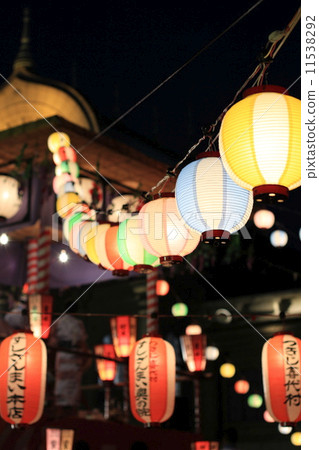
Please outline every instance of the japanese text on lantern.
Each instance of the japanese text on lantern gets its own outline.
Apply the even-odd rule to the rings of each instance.
[[[299,407],[301,400],[301,378],[300,357],[299,352],[298,345],[296,340],[290,339],[292,340],[285,340],[283,343],[284,354],[285,360],[285,379],[286,397],[284,403],[291,407]]]
[[[8,409],[8,416],[12,419],[21,419],[23,415],[24,409],[23,403],[25,403],[24,392],[26,388],[24,381],[25,357],[26,339],[24,335],[18,335],[13,337],[9,355],[9,362],[8,391],[7,399]]]
[[[137,413],[141,416],[150,416],[149,399],[148,386],[149,382],[147,374],[148,373],[147,354],[147,340],[140,340],[137,345],[136,354],[135,379],[135,388],[136,404],[137,408],[136,409]]]

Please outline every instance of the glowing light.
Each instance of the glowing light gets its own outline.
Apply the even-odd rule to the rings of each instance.
[[[214,361],[218,359],[220,353],[218,348],[214,346],[208,346],[206,349],[206,356],[207,360],[209,360]]]
[[[219,322],[228,324],[231,323],[232,319],[232,315],[231,314],[227,309],[221,308],[222,309],[218,309],[215,311],[215,315],[217,319]]]
[[[220,375],[224,378],[231,378],[235,375],[236,371],[236,370],[235,366],[231,363],[225,363],[220,366]]]
[[[266,409],[263,414],[263,417],[266,422],[270,423],[274,423],[275,421]]]
[[[295,432],[291,435],[290,440],[292,444],[292,445],[297,446],[301,446],[301,432]]]
[[[69,259],[68,252],[67,254],[66,250],[61,250],[60,254],[59,255],[59,261],[63,263],[66,263]]]
[[[268,210],[263,209],[258,211],[254,214],[253,220],[256,227],[262,229],[271,229],[275,222],[275,217],[274,213]]]
[[[248,406],[249,406],[252,408],[256,408],[256,409],[261,407],[263,403],[263,398],[258,394],[251,394],[247,399]]]
[[[188,306],[185,304],[181,302],[180,303],[176,303],[172,306],[171,311],[173,316],[178,317],[187,316],[188,312]]]
[[[234,387],[235,392],[239,394],[245,394],[249,391],[250,387],[250,385],[248,381],[246,380],[239,380],[235,382]]]
[[[278,424],[278,430],[281,434],[286,435],[290,434],[293,429],[291,426],[284,426],[280,424]]]
[[[277,231],[273,231],[270,236],[270,240],[271,244],[275,247],[283,247],[287,244],[288,240],[288,236],[286,232],[282,230],[275,230]]]
[[[156,283],[156,294],[159,296],[163,296],[167,295],[170,289],[170,287],[169,283],[165,280],[157,280]]]
[[[198,335],[202,334],[202,327],[201,329],[200,325],[195,324],[191,324],[186,327],[185,332],[186,335]]]
[[[7,234],[6,233],[2,233],[0,236],[0,244],[3,245],[7,245],[9,241],[9,238]]]

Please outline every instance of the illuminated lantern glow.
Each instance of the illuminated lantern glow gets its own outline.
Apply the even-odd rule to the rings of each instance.
[[[101,267],[106,269],[112,271],[113,275],[118,276],[125,276],[129,275],[129,271],[133,271],[133,266],[125,262],[120,253],[118,247],[117,240],[117,236],[119,225],[102,224],[98,226],[97,234],[95,238],[95,247],[100,263]]]
[[[76,180],[76,179],[69,174],[67,173],[63,173],[63,174],[59,176],[55,176],[53,179],[53,191],[54,191],[56,195],[60,196],[65,193],[68,192],[75,192],[74,184]],[[68,190],[67,188],[68,185]]]
[[[0,219],[5,220],[11,219],[13,217],[17,214],[21,207],[23,198],[20,191],[20,184],[18,180],[13,177],[6,175],[0,175]]]
[[[191,324],[186,327],[185,332],[186,335],[201,335],[202,333],[202,329],[200,325],[195,324]]]
[[[232,315],[228,310],[224,308],[220,308],[215,311],[215,315],[217,320],[221,323],[223,323],[228,324],[232,322]]]
[[[263,397],[258,394],[252,394],[248,396],[247,400],[248,406],[250,406],[252,408],[256,408],[256,409],[261,407],[263,403]]]
[[[158,257],[151,254],[145,249],[142,243],[140,234],[141,230],[141,220],[139,216],[135,216],[125,220],[119,224],[117,239],[118,251],[125,262],[133,266],[133,270],[140,273],[148,273],[154,271],[156,266],[160,265]]]
[[[268,210],[262,209],[263,210],[258,210],[254,215],[253,220],[256,227],[262,229],[271,229],[275,222],[275,217],[274,213]]]
[[[95,241],[94,241],[97,231],[98,222],[89,220],[79,222],[78,245],[78,250],[80,255],[88,259],[88,251],[90,251],[90,255],[94,263],[98,265],[99,261],[95,249]]]
[[[63,221],[63,237],[68,243],[70,238],[70,232],[75,223],[79,223],[83,221],[90,220],[95,220],[96,216],[96,211],[92,210],[84,203],[79,203],[74,205],[70,211],[69,210],[69,214]]]
[[[136,341],[136,332],[137,322],[135,317],[125,316],[118,316],[110,319],[111,332],[112,336],[113,344],[115,352],[118,357],[129,357],[129,356]]]
[[[53,300],[52,296],[48,295],[37,294],[33,294],[28,297],[29,307],[29,318],[30,328],[35,338],[40,338],[45,339],[49,337],[50,332],[50,328],[52,320],[52,308]]]
[[[286,435],[290,434],[293,429],[293,427],[289,426],[284,426],[280,424],[278,424],[278,430],[281,434]]]
[[[68,192],[70,193],[65,193],[61,196],[57,198],[56,206],[56,210],[59,216],[63,218],[65,218],[69,215],[76,204],[80,202],[80,199],[77,193],[73,192]]]
[[[49,150],[53,153],[57,152],[60,148],[61,147],[66,147],[70,146],[70,140],[69,136],[65,133],[61,132],[55,132],[50,135],[48,139],[47,143]]]
[[[72,178],[76,180],[79,176],[80,172],[79,166],[76,162],[68,161],[64,161],[58,166],[56,166],[55,170],[55,174],[56,176],[60,176],[65,173],[70,174]]]
[[[295,432],[290,436],[290,440],[292,444],[292,445],[297,446],[301,446],[301,432]]]
[[[60,147],[53,155],[53,160],[55,165],[57,166],[61,165],[62,162],[67,161],[76,162],[77,160],[77,155],[75,151],[72,147],[68,146],[66,147]]]
[[[74,430],[70,429],[54,429],[46,428],[46,450],[72,450],[73,448],[74,434]]]
[[[188,226],[201,233],[201,240],[208,243],[212,240],[220,240],[221,243],[226,243],[230,235],[243,227],[249,219],[253,205],[253,197],[251,192],[241,187],[232,180],[224,168],[218,152],[205,152],[197,156],[197,160],[184,167],[177,178],[176,187],[176,198],[179,211]]]
[[[142,220],[142,226],[143,232],[141,235],[143,245],[148,252],[160,258],[160,263],[164,266],[170,266],[175,263],[179,263],[183,261],[183,257],[195,250],[198,245],[200,238],[199,233],[187,227],[178,210],[176,201],[173,193],[161,193],[159,197],[155,196],[153,201],[148,202],[141,208],[140,213]]]
[[[139,210],[144,201],[140,198],[135,196],[131,194],[124,194],[117,197],[113,198],[111,204],[108,205],[107,210],[109,212],[107,221],[115,223],[120,223],[124,220],[130,218],[135,212]]]
[[[219,450],[219,442],[214,441],[199,441],[191,443],[191,450]]]
[[[170,289],[170,285],[169,284],[166,280],[161,280],[161,279],[156,281],[156,295],[159,296],[163,296],[167,295]]]
[[[262,201],[265,197],[279,201],[283,201],[288,197],[289,191],[300,186],[301,177],[301,103],[299,99],[284,94],[285,89],[277,86],[268,85],[251,88],[244,92],[244,99],[232,106],[226,113],[222,121],[219,136],[219,145],[221,156],[225,169],[233,180],[245,189],[252,190],[256,201]]]
[[[267,410],[265,410],[263,414],[263,417],[266,422],[270,423],[274,423],[275,421],[271,416]]]
[[[29,332],[17,332],[3,340],[0,347],[0,414],[3,420],[11,424],[31,424],[36,422],[41,418],[43,411],[45,396],[46,377],[47,367],[47,354],[46,347],[43,340],[37,339]]]
[[[187,335],[181,336],[180,340],[183,358],[190,372],[204,371],[206,367],[206,356],[205,351],[206,349],[207,339],[206,335],[201,334],[199,335]]]
[[[206,351],[206,359],[209,360],[214,361],[218,359],[220,353],[218,348],[215,346],[207,346]]]
[[[220,375],[224,378],[231,378],[235,375],[236,371],[236,369],[234,365],[230,363],[225,363],[220,366]]]
[[[173,304],[171,309],[172,315],[176,317],[180,317],[187,316],[188,312],[188,306],[185,304],[181,302]]]
[[[176,361],[173,345],[159,337],[145,337],[135,343],[129,358],[129,379],[130,401],[131,412],[136,419],[141,422],[149,425],[161,423],[167,421],[173,413],[175,402],[175,383]],[[139,394],[143,388],[143,397]]]
[[[290,334],[278,334],[268,340],[264,345],[262,351],[262,368],[263,384],[266,409],[276,422],[288,425],[301,421],[301,343],[300,339]],[[287,386],[293,381],[294,390],[294,397],[291,399],[291,393],[287,390]]]
[[[109,360],[97,358],[96,360],[96,364],[99,377],[103,382],[108,381],[113,381],[115,377],[116,373],[116,362]],[[106,358],[110,358],[115,359],[115,353],[114,348],[112,344],[102,344],[94,346],[94,351],[96,355],[102,356]]]
[[[250,387],[250,385],[248,381],[243,379],[241,380],[239,380],[234,383],[234,389],[236,393],[241,394],[245,394],[249,391]]]
[[[270,236],[270,241],[273,246],[279,248],[283,247],[287,244],[288,240],[288,235],[285,231],[281,230],[276,230],[272,232]]]
[[[75,185],[77,193],[78,193],[82,201],[86,203],[91,207],[95,209],[101,209],[103,204],[103,192],[101,184],[90,178],[83,177],[79,177]]]

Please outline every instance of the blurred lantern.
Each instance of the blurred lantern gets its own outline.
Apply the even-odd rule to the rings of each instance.
[[[219,443],[215,441],[199,441],[191,443],[191,450],[219,450]]]
[[[56,210],[59,216],[63,218],[66,218],[71,213],[72,209],[77,204],[81,201],[77,193],[73,192],[63,193],[60,197],[57,198],[56,206]]]
[[[65,133],[61,132],[55,132],[50,135],[48,139],[47,143],[49,150],[53,153],[57,152],[60,148],[61,147],[66,147],[70,146],[70,140],[69,136]]]
[[[165,266],[171,266],[172,264],[182,262],[184,256],[192,252],[198,246],[200,235],[195,231],[187,228],[177,208],[177,204],[173,193],[161,193],[160,197],[155,196],[153,201],[148,202],[141,208],[140,215],[142,219],[142,226],[143,232],[141,235],[142,243],[148,252],[160,258],[160,263]]]
[[[224,168],[218,152],[205,152],[197,156],[197,161],[192,162],[182,169],[177,179],[176,186],[176,199],[179,211],[188,226],[202,234],[200,239],[207,243],[216,239],[223,243],[227,242],[230,235],[243,227],[249,219],[253,205],[253,197],[251,192],[241,187],[233,181],[227,173]]]
[[[82,257],[87,257],[89,249],[90,250],[90,254],[95,264],[100,264],[95,250],[95,237],[97,233],[98,222],[90,220],[84,220],[79,223],[79,231],[78,236],[77,249],[79,253]]]
[[[159,337],[145,337],[135,343],[129,358],[129,375],[130,405],[133,416],[139,421],[149,425],[161,423],[166,421],[173,415],[175,400],[175,383],[176,361],[174,349],[171,344]]]
[[[228,324],[232,322],[232,315],[228,310],[224,308],[220,308],[215,311],[215,316],[218,322]]]
[[[45,397],[46,376],[47,368],[47,354],[46,347],[43,340],[37,339],[29,332],[17,332],[3,340],[0,347],[0,413],[3,420],[12,424],[31,424],[36,422],[40,419],[42,415]]]
[[[286,435],[290,434],[293,429],[293,427],[289,426],[284,426],[280,424],[278,424],[278,430],[281,434]]]
[[[248,406],[252,408],[256,408],[256,409],[261,407],[263,403],[263,397],[258,394],[252,394],[248,396],[247,401]]]
[[[109,204],[107,208],[108,214],[108,218],[107,216],[108,221],[116,223],[122,222],[122,221],[131,217],[135,212],[139,210],[142,202],[141,198],[131,194],[124,194],[117,197],[113,198],[111,204]]]
[[[62,164],[62,162],[67,161],[76,162],[77,160],[77,156],[75,151],[72,147],[68,146],[64,147],[60,147],[53,155],[53,160],[55,165],[58,166]]]
[[[160,296],[164,296],[167,295],[170,289],[170,287],[169,283],[165,280],[160,279],[156,281],[156,295]]]
[[[136,330],[137,322],[135,317],[125,316],[118,316],[110,319],[111,330],[113,343],[116,355],[119,357],[128,357],[136,341]]]
[[[71,192],[75,192],[75,189],[74,184],[77,180],[69,174],[67,173],[63,173],[62,175],[56,176],[53,179],[53,184],[52,182],[53,187],[53,191],[59,196],[63,195],[64,193]]]
[[[288,236],[286,232],[282,230],[276,230],[272,232],[270,236],[270,240],[271,244],[275,247],[283,247],[287,244],[288,240]]]
[[[118,248],[122,258],[127,263],[133,266],[133,270],[140,273],[148,273],[154,271],[156,266],[160,264],[157,256],[150,254],[144,247],[141,240],[141,219],[138,215],[125,220],[119,224],[117,239]]]
[[[117,236],[119,225],[102,224],[98,226],[97,233],[95,237],[95,249],[101,266],[108,270],[112,271],[113,275],[118,276],[126,276],[130,273],[128,272],[133,270],[133,266],[124,261],[119,251],[117,241]]]
[[[22,204],[23,196],[21,193],[20,184],[18,180],[8,175],[0,175],[0,220],[6,220],[10,219],[16,215],[20,209]]]
[[[209,360],[214,361],[218,359],[220,353],[218,348],[215,346],[207,346],[206,351],[206,359]]]
[[[301,432],[296,432],[292,433],[292,434],[290,438],[290,442],[291,440],[292,445],[297,446],[301,446]]]
[[[243,379],[236,381],[234,384],[234,389],[236,393],[241,394],[245,394],[249,391],[250,387],[250,385],[248,381],[244,379]]]
[[[74,434],[74,430],[70,429],[62,429],[46,428],[46,450],[72,450],[73,448]]]
[[[225,363],[220,366],[220,375],[224,378],[231,378],[235,375],[236,371],[236,370],[235,366],[231,363]]]
[[[199,335],[185,335],[180,337],[180,340],[183,358],[190,372],[200,371],[204,371],[206,367],[206,356],[205,354],[207,339],[206,335],[201,334]]]
[[[187,316],[188,312],[188,306],[185,304],[181,302],[173,304],[171,309],[172,315],[176,317],[180,317]]]
[[[293,424],[301,420],[301,340],[290,334],[278,334],[270,339],[264,344],[262,352],[262,369],[264,393],[265,401],[267,410],[274,420],[283,424]]]
[[[79,203],[75,205],[74,204],[68,215],[63,222],[63,236],[64,240],[68,243],[70,238],[70,232],[75,224],[79,224],[86,220],[95,220],[96,216],[96,212],[88,207],[85,203]]]
[[[66,263],[69,259],[68,252],[67,254],[66,250],[62,249],[59,255],[59,261],[63,263]]]
[[[53,299],[50,295],[35,294],[30,295],[28,300],[29,304],[29,318],[30,328],[35,338],[39,338],[40,337],[44,339],[48,338],[50,333],[50,328],[52,320],[52,309]]]
[[[222,160],[227,171],[233,180],[245,189],[253,190],[254,198],[258,201],[262,201],[265,197],[279,201],[284,201],[288,196],[289,191],[300,186],[301,178],[301,101],[288,95],[284,95],[285,89],[277,86],[268,85],[255,87],[247,90],[243,93],[245,98],[234,105],[227,111],[222,121],[219,136],[219,145]]]
[[[274,213],[268,210],[262,209],[263,210],[258,210],[254,215],[253,219],[256,227],[262,229],[271,229],[275,222],[275,217]]]
[[[6,233],[2,233],[0,236],[0,244],[3,245],[7,245],[9,241],[9,238],[7,234]]]
[[[101,184],[90,178],[84,177],[79,177],[75,185],[77,193],[78,193],[82,201],[89,205],[91,207],[98,210],[102,208],[103,204],[103,192]]]
[[[185,332],[186,335],[198,335],[202,334],[202,329],[200,325],[195,324],[191,324],[186,327]]]
[[[96,358],[96,364],[99,377],[103,382],[108,381],[113,381],[115,377],[116,373],[116,362],[111,360]],[[102,344],[94,346],[94,351],[96,355],[103,356],[104,358],[108,358],[115,359],[115,353],[114,348],[112,344]]]
[[[58,166],[56,166],[55,170],[55,174],[56,176],[60,176],[65,173],[70,174],[73,180],[77,181],[78,177],[79,177],[80,171],[79,165],[75,162],[69,161],[64,161]]]
[[[266,422],[270,423],[274,423],[275,421],[271,416],[267,410],[265,410],[263,414],[263,417]]]

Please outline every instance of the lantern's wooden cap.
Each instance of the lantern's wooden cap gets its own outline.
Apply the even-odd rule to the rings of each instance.
[[[137,264],[139,265],[135,265],[133,269],[135,272],[142,273],[150,273],[154,271],[155,271],[155,267],[152,266],[147,264]]]
[[[201,237],[201,241],[205,243],[213,243],[217,245],[220,243],[221,244],[226,244],[229,239],[230,235],[229,231],[223,230],[215,229],[213,230],[209,230],[202,233]]]
[[[262,86],[257,86],[246,89],[243,93],[243,98],[245,98],[250,95],[257,94],[255,93],[269,92],[273,92],[283,94],[287,94],[288,96],[288,91],[287,89],[280,86],[274,85],[260,85]]]
[[[253,187],[253,194],[255,202],[274,203],[282,203],[289,198],[289,190],[286,186],[269,184],[257,186]]]
[[[163,193],[159,193],[154,195],[153,197],[154,201],[155,199],[164,198],[174,198],[175,196],[175,194],[173,192],[169,193],[170,192],[165,192]]]
[[[218,158],[220,157],[220,153],[217,151],[206,151],[208,152],[203,152],[199,153],[196,157],[196,160],[205,158],[210,157],[214,157]]]
[[[122,277],[127,276],[129,275],[129,271],[124,269],[115,269],[117,270],[113,270],[112,273],[115,277],[116,276]]]
[[[182,262],[183,260],[183,258],[181,256],[177,255],[170,255],[168,256],[164,256],[160,257],[160,264],[164,266],[165,267],[170,267],[174,265],[174,264],[178,264]]]

